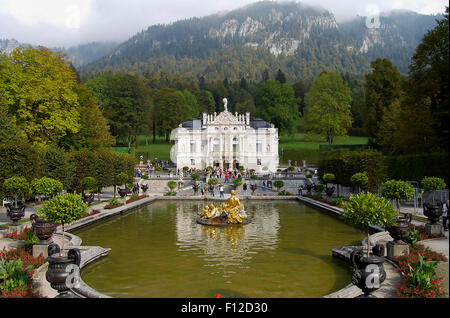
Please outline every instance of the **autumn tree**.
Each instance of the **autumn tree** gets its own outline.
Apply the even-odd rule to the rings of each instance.
[[[79,119],[80,115],[78,97],[74,90],[77,84],[75,74],[70,67],[70,63],[65,60],[65,56],[61,53],[54,53],[48,49],[43,47],[34,48],[30,46],[28,48],[18,47],[11,53],[9,58],[3,55],[0,61],[0,85],[5,93],[5,101],[9,109],[9,113],[15,116],[17,125],[26,135],[29,142],[40,147],[53,144],[57,144],[60,139],[70,133],[77,133],[80,128]]]

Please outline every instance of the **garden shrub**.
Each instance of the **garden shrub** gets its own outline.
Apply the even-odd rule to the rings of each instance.
[[[448,184],[450,183],[449,176],[449,152],[445,153],[432,153],[408,155],[388,156],[386,157],[386,161],[388,173],[391,178],[403,180],[420,182],[424,177],[432,175],[442,178]]]
[[[50,147],[41,152],[42,170],[42,174],[47,177],[60,181],[63,185],[63,189],[69,189],[72,182],[74,168],[70,162],[67,155],[62,148]]]

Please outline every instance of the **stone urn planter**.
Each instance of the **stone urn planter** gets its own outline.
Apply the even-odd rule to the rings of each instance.
[[[48,254],[50,255],[47,259],[49,266],[46,275],[46,279],[50,284],[53,289],[57,290],[59,294],[56,298],[70,298],[77,297],[70,293],[69,294],[70,289],[76,286],[80,278],[80,270],[79,268],[81,260],[81,254],[78,248],[69,249],[67,256],[61,256],[59,253],[59,246],[56,244],[51,244],[48,249]]]
[[[83,193],[82,200],[90,205],[93,201],[94,203],[94,193],[92,193],[88,195],[84,194]]]
[[[327,196],[331,197],[333,195],[335,188],[333,187],[325,187],[325,190],[324,188],[326,195],[327,193]]]
[[[252,192],[252,195],[254,195],[255,190],[256,192],[257,186],[256,184],[252,184],[251,183],[250,188]]]
[[[388,227],[387,229],[390,234],[390,235],[394,240],[393,244],[404,244],[403,240],[408,232],[410,228],[410,224],[412,219],[412,214],[409,213],[404,215],[400,215],[396,217],[397,223],[397,225],[392,227]]]
[[[364,294],[357,297],[358,298],[377,298],[371,293],[380,288],[381,284],[386,278],[386,273],[383,264],[385,259],[381,256],[376,255],[364,256],[363,250],[356,250],[351,253],[352,273],[352,283],[363,291]]]
[[[142,186],[141,184],[141,189],[143,192],[144,194],[148,189],[148,185],[147,184],[143,184]]]
[[[120,197],[124,198],[127,194],[128,193],[128,189],[124,188],[126,189],[122,189],[120,188],[119,187],[118,192],[120,196]]]
[[[424,203],[423,206],[424,211],[424,215],[429,219],[430,224],[436,224],[439,220],[443,213],[442,208],[442,204],[436,204],[434,205],[430,203]]]
[[[12,226],[17,226],[20,224],[17,222],[25,216],[25,205],[19,201],[17,204],[17,208],[14,204],[10,204],[6,205],[7,211],[7,215],[13,222]]]
[[[49,240],[55,232],[57,227],[57,225],[40,218],[37,214],[33,214],[29,217],[32,221],[32,228],[35,233],[40,240],[37,244],[44,245],[50,244]]]

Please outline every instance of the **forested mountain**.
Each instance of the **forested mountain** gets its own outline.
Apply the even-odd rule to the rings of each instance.
[[[115,42],[90,42],[90,43],[73,46],[68,48],[60,47],[54,47],[49,49],[55,52],[61,51],[67,54],[67,59],[71,61],[73,65],[77,68],[97,60],[101,58],[110,54],[113,50],[119,43]],[[17,47],[21,46],[25,48],[31,44],[21,43],[14,39],[0,39],[0,51],[10,54]],[[38,45],[31,45],[36,48]]]
[[[176,22],[169,25],[155,25],[137,34],[115,48],[111,54],[82,68],[82,77],[86,79],[98,72],[111,71],[135,72],[145,74],[162,71],[169,74],[176,74],[194,79],[203,76],[208,80],[228,78],[234,80],[244,77],[249,80],[260,80],[264,70],[268,69],[273,75],[279,68],[284,71],[288,81],[292,82],[298,79],[310,79],[316,76],[324,69],[335,72],[355,74],[366,74],[369,70],[371,61],[378,57],[389,58],[402,73],[407,73],[411,55],[425,33],[436,25],[436,16],[419,14],[409,11],[397,11],[387,14],[381,15],[379,28],[366,28],[366,17],[360,17],[344,23],[337,23],[332,13],[324,9],[313,8],[296,2],[265,2],[256,3],[224,14],[217,14],[201,18],[193,18]]]
[[[61,51],[67,54],[69,59],[73,64],[77,68],[78,68],[101,58],[108,55],[116,48],[119,43],[115,42],[90,42],[90,43],[74,46],[67,48],[51,48],[51,50],[56,51]]]

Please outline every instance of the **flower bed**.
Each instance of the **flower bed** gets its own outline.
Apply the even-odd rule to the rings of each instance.
[[[84,217],[92,216],[101,212],[101,211],[97,209],[94,209],[90,212],[92,213],[85,213],[84,216],[83,214],[81,218],[86,218]]]
[[[415,244],[413,245],[409,245],[410,250],[409,254],[395,258],[395,261],[404,275],[404,277],[401,284],[397,285],[398,290],[397,295],[404,298],[436,298],[447,297],[441,285],[444,278],[436,277],[435,269],[439,261],[444,262],[448,261],[445,255],[432,251],[431,249],[420,244]]]
[[[109,204],[104,206],[104,209],[113,209],[121,206],[125,204],[121,203],[119,205],[115,205]]]
[[[417,225],[411,224],[410,229],[419,231],[418,241],[419,241],[436,238],[441,238],[446,236],[443,234],[428,234],[425,230],[425,226],[423,225]]]
[[[319,195],[319,196],[317,195],[305,194],[304,197],[307,197],[320,202],[334,206],[339,208],[343,208],[343,204],[344,200],[340,198],[337,198],[331,201],[330,201]]]
[[[6,238],[14,240],[23,240],[28,237],[28,232],[33,230],[31,228],[27,228],[22,231],[23,232],[17,233],[17,231],[13,233],[9,233],[4,235],[4,238]]]
[[[42,255],[37,258],[35,258],[23,248],[13,248],[7,251],[5,247],[1,253],[0,251],[0,270],[3,274],[0,286],[0,298],[35,298],[40,297],[39,293],[32,285],[32,276],[35,270],[42,265],[46,261]],[[19,265],[17,266],[12,266],[10,265]]]
[[[142,195],[137,198],[138,199],[131,198],[126,201],[127,204],[130,203],[137,201],[144,198],[148,197],[148,195]]]

